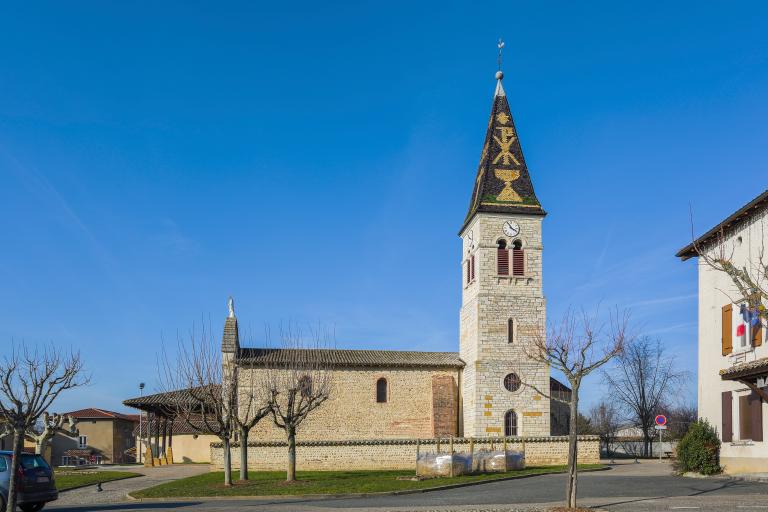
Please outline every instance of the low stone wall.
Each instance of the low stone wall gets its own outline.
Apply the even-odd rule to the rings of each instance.
[[[356,470],[415,469],[416,452],[450,452],[451,444],[450,439],[391,439],[387,440],[323,441],[297,442],[297,470],[338,470],[343,469]],[[566,464],[569,439],[565,436],[554,437],[506,438],[506,444],[508,449],[525,451],[526,465],[555,465]],[[284,470],[287,458],[287,444],[283,442],[248,442],[248,465],[250,470]],[[600,457],[598,436],[579,436],[579,463],[598,463]],[[505,438],[474,438],[471,445],[475,451],[492,448],[503,449]],[[222,443],[211,443],[211,470],[222,470],[223,458]],[[453,438],[453,448],[455,452],[470,452],[470,438]],[[238,468],[240,464],[239,445],[233,442],[231,453],[233,467]]]

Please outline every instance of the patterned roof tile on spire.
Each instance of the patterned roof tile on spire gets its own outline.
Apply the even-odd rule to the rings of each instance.
[[[499,78],[494,96],[493,104],[469,209],[464,225],[478,212],[509,213],[519,213],[537,215],[547,215],[536,197],[504,89]]]

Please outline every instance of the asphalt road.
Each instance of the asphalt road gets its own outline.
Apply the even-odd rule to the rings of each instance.
[[[178,510],[182,512],[245,510],[257,512],[325,512],[333,510],[376,512],[394,510],[401,511],[492,511],[541,510],[553,505],[559,505],[564,493],[565,475],[546,475],[530,478],[492,483],[449,490],[394,496],[381,496],[362,498],[302,499],[297,498],[208,501],[129,502],[98,505],[91,503],[81,506],[51,505],[50,509],[65,512],[103,511],[122,512],[165,510]],[[695,479],[672,476],[667,464],[649,461],[637,465],[630,463],[619,465],[608,471],[581,474],[579,481],[580,504],[617,512],[671,510],[733,511],[737,512],[768,510],[768,484],[718,479]]]

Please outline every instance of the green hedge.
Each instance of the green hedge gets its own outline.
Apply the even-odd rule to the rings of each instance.
[[[719,462],[720,441],[715,428],[705,419],[701,419],[691,424],[687,432],[678,444],[676,468],[679,473],[695,472],[705,475],[710,475],[720,473],[721,469]]]

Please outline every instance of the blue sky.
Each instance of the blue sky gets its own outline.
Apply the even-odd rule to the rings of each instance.
[[[155,358],[161,343],[208,317],[217,331],[226,313],[226,296],[234,295],[241,324],[257,345],[265,324],[320,322],[335,326],[338,347],[457,350],[460,295],[460,227],[467,208],[495,84],[497,37],[506,38],[505,84],[536,190],[549,215],[544,222],[544,282],[551,319],[568,307],[628,306],[642,331],[659,337],[696,379],[696,263],[676,261],[673,253],[690,240],[689,203],[700,233],[765,189],[768,101],[767,5],[763,2],[684,2],[640,8],[628,2],[299,2],[227,2],[56,2],[0,6],[0,344],[15,338],[79,348],[94,376],[91,387],[61,398],[60,409],[94,406],[122,410],[121,400],[136,394],[139,380],[155,388]],[[589,383],[585,407],[601,396],[599,375]]]

